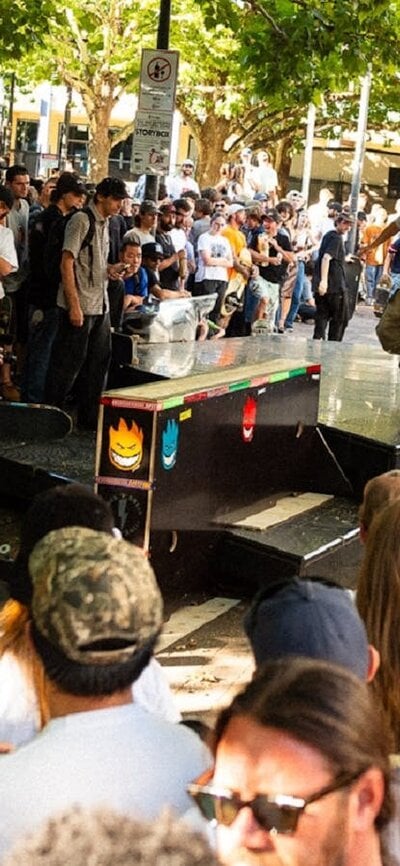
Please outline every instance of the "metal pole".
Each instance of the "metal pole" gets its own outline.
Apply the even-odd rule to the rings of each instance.
[[[306,206],[308,202],[310,184],[313,152],[313,145],[315,124],[316,112],[316,108],[314,104],[310,103],[308,108],[307,125],[306,138],[304,154],[304,159],[303,176],[301,193],[305,200]]]
[[[59,167],[60,171],[65,171],[68,155],[68,147],[70,126],[72,103],[72,86],[67,86],[67,95],[64,113],[64,121],[62,127],[60,138],[59,155]]]
[[[171,9],[171,0],[160,0],[159,18],[157,36],[157,40],[156,49],[168,50],[169,46],[170,19]],[[144,198],[152,200],[156,202],[158,198],[159,185],[160,179],[159,175],[146,175]]]
[[[168,50],[169,46],[170,19],[171,11],[171,0],[160,0],[160,8],[156,48],[161,49]]]
[[[15,82],[16,78],[15,73],[12,73],[10,77],[10,91],[8,111],[8,117],[6,129],[5,146],[6,155],[9,155],[10,164],[12,164],[11,150],[12,146],[12,139],[13,121],[14,111],[15,89]],[[14,150],[15,153],[15,147]]]
[[[367,129],[368,115],[369,97],[371,85],[371,69],[369,68],[367,73],[362,80],[357,131],[357,136],[353,166],[353,173],[350,202],[350,206],[352,214],[356,215],[358,208],[358,199],[360,190],[365,151],[365,138]],[[355,249],[357,226],[355,221],[349,237],[348,248],[350,253],[354,254]]]

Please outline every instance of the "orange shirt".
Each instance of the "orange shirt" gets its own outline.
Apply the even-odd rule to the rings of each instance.
[[[231,247],[233,255],[238,259],[242,250],[246,245],[246,241],[243,233],[239,230],[228,224],[222,229],[221,234],[226,237]],[[237,271],[233,268],[228,270],[229,279],[236,275]]]
[[[378,266],[383,265],[385,259],[387,248],[390,242],[389,241],[367,252],[365,260],[367,265],[372,266]],[[377,238],[382,231],[384,227],[376,224],[370,224],[372,225],[367,225],[363,233],[362,243],[368,244]]]

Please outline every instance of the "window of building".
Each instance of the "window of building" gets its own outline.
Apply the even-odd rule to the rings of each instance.
[[[117,167],[121,171],[129,171],[131,158],[133,136],[131,133],[125,140],[118,143],[118,144],[111,148],[109,159],[110,167]],[[117,130],[111,130],[112,133]]]
[[[22,152],[36,152],[37,148],[38,121],[18,119],[17,122],[16,129],[15,150]]]

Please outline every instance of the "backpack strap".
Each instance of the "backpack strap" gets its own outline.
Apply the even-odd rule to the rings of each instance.
[[[81,245],[81,250],[87,247],[88,248],[89,264],[89,281],[92,286],[93,284],[93,247],[92,242],[94,237],[95,231],[95,226],[96,220],[92,210],[90,207],[86,207],[81,210],[87,215],[89,221],[89,225],[88,230],[84,239]]]

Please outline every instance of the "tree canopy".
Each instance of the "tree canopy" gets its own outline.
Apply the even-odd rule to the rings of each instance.
[[[9,0],[0,0],[0,45],[3,64],[10,60],[17,60],[31,50],[43,45],[47,34],[50,17],[54,10],[52,0],[13,0],[12,7]]]
[[[321,131],[354,125],[358,112],[359,77],[370,65],[373,75],[370,114],[370,123],[390,125],[389,110],[398,108],[398,74],[395,62],[399,0],[207,0],[183,0],[172,4],[170,47],[180,50],[178,105],[198,144],[201,182],[215,182],[220,162],[233,158],[243,143],[274,149],[278,166],[302,139],[308,102],[312,101],[318,106],[318,126]],[[155,45],[159,0],[63,0],[15,0],[12,17],[6,14],[6,0],[0,0],[1,27],[0,40],[3,47],[3,66],[14,66],[23,80],[48,80],[69,85],[80,95],[88,115],[90,170],[93,180],[107,172],[108,153],[116,137],[110,133],[110,116],[123,91],[137,90],[141,48]],[[133,127],[129,125],[117,135],[120,141]]]

